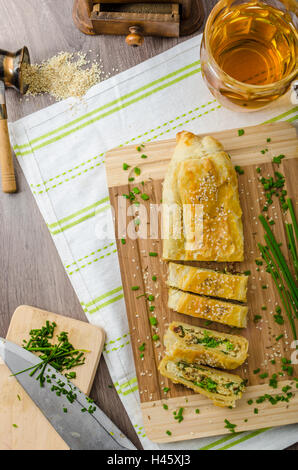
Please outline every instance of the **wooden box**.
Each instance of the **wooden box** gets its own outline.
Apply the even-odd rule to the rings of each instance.
[[[132,42],[126,41],[132,45],[140,45],[143,41],[143,36],[152,36],[175,37],[191,34],[200,28],[204,15],[201,0],[165,0],[146,2],[143,0],[134,0],[130,2],[123,0],[75,0],[74,4],[73,15],[74,21],[77,27],[83,32],[87,34],[107,34],[126,35],[130,33],[138,35],[138,38],[131,38]],[[136,44],[132,39],[136,39]],[[137,40],[139,37],[139,44]]]

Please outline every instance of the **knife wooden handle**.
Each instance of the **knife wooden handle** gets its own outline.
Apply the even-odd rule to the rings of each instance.
[[[2,191],[5,193],[16,193],[16,182],[14,169],[13,162],[12,152],[10,142],[8,130],[7,119],[0,119],[0,163],[1,169]]]

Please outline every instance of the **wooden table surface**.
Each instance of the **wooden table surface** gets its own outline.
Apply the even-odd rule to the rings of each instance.
[[[0,336],[5,336],[13,311],[21,304],[28,304],[86,321],[84,313],[66,274],[52,240],[17,161],[15,163],[19,192],[14,195],[0,194],[0,258],[1,262],[0,287]],[[146,38],[145,43],[141,48],[135,49],[125,45],[123,37],[92,37],[83,35],[74,27],[71,16],[73,0],[5,0],[0,0],[0,48],[13,51],[27,44],[33,62],[39,62],[61,51],[79,51],[86,52],[91,60],[98,54],[102,60],[104,69],[107,74],[113,75],[139,63],[177,44],[178,40],[172,39]],[[141,447],[137,436],[115,390],[107,387],[112,383],[103,357],[95,378],[91,396],[102,409],[134,443],[137,447]],[[13,121],[51,104],[54,100],[47,96],[20,100],[16,92],[8,89],[7,96],[9,120]],[[210,11],[216,0],[203,0],[206,13]],[[289,449],[298,450],[297,444]]]

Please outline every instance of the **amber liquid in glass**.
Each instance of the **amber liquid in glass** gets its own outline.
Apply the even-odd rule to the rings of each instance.
[[[218,15],[214,24],[210,41],[211,50],[214,58],[221,69],[231,77],[238,81],[252,85],[267,85],[281,80],[291,73],[296,67],[297,32],[288,15],[277,9],[260,2],[250,2],[231,7]]]

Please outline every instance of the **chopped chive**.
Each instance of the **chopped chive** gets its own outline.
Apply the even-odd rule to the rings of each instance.
[[[123,170],[126,170],[124,171],[128,170],[129,167],[130,169],[130,165],[129,165],[125,163],[123,163]]]
[[[156,318],[157,317],[150,317],[149,319],[150,323],[152,326],[156,326],[158,322]]]
[[[184,419],[183,414],[184,408],[182,407],[180,407],[177,413],[175,410],[173,413],[174,415],[174,419],[178,421],[178,423],[181,423],[183,420]]]
[[[158,278],[154,275],[153,277],[152,275],[152,281],[154,281],[154,283],[157,279]]]
[[[65,374],[66,378],[71,379],[75,379],[76,377],[76,372],[70,372],[67,374]]]
[[[141,196],[141,198],[145,201],[149,200],[151,198],[145,193],[144,192]]]
[[[136,175],[140,175],[141,173],[141,171],[139,167],[135,167],[134,170],[134,171]]]
[[[172,434],[172,432],[168,430],[166,432],[167,435],[171,436]]]
[[[280,335],[275,338],[276,340],[277,341],[278,341],[284,337],[284,334],[282,334]]]
[[[239,129],[238,132],[238,136],[243,136],[245,132],[244,129]]]
[[[262,319],[262,316],[260,315],[255,315],[253,321],[256,323]]]
[[[140,286],[132,286],[131,289],[133,291],[138,291],[140,288]]]
[[[238,165],[235,166],[235,171],[240,175],[244,174],[244,170]]]
[[[278,387],[277,374],[273,374],[269,382],[269,386],[275,389]]]
[[[284,319],[282,315],[280,314],[276,314],[275,316],[274,314],[274,319],[277,324],[282,325],[284,324]]]
[[[235,429],[237,426],[237,425],[230,423],[226,418],[224,421],[226,425],[225,424],[225,428],[227,428],[231,433],[235,433]]]
[[[159,335],[156,334],[152,336],[153,341],[158,341],[159,339]]]
[[[149,252],[149,256],[152,257],[157,257],[158,255],[158,253],[154,252]]]
[[[166,410],[168,410],[168,405],[167,404],[163,404],[163,408]]]
[[[280,164],[283,158],[284,160],[285,156],[286,155],[278,155],[280,156],[273,157],[272,162],[278,164]]]

